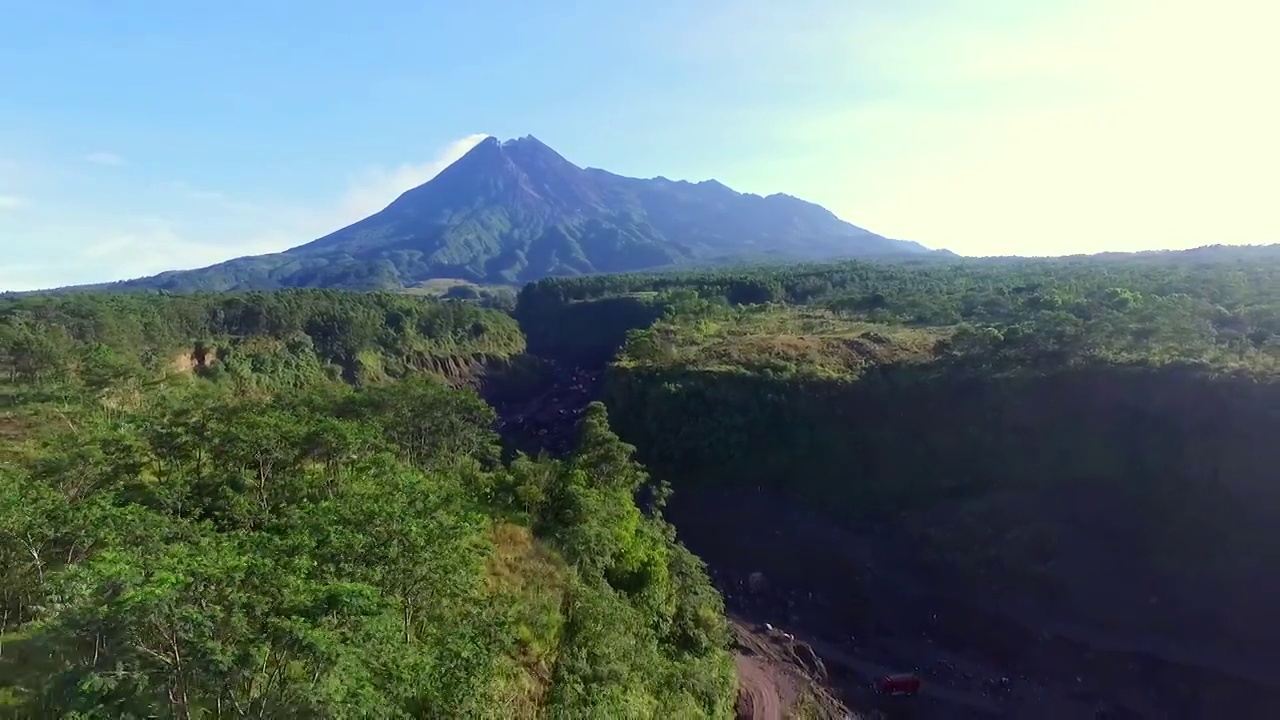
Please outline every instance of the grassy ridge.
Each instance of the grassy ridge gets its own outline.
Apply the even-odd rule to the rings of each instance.
[[[744,373],[835,379],[856,379],[865,371],[882,365],[921,363],[934,359],[939,345],[952,334],[948,329],[910,328],[845,319],[830,311],[819,309],[780,307],[770,308],[748,307],[659,322],[649,329],[635,332],[614,364],[620,368],[664,368],[673,370]]]

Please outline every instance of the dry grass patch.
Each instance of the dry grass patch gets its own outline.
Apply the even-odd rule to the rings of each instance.
[[[561,641],[564,618],[562,612],[569,571],[559,555],[536,539],[527,527],[499,521],[489,531],[495,550],[489,561],[488,580],[491,591],[504,597],[511,606],[517,652],[515,667],[509,668],[496,691],[502,698],[502,705],[511,709],[510,718],[538,718],[544,706]]]
[[[619,362],[625,365],[673,366],[704,370],[738,370],[831,377],[856,377],[872,366],[894,363],[924,362],[934,358],[938,341],[950,335],[949,329],[890,326],[843,318],[828,311],[809,308],[771,307],[743,309],[712,318],[682,318],[661,322],[629,344]]]

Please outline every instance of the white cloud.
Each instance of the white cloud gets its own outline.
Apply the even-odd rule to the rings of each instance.
[[[88,216],[71,204],[57,217],[80,216],[76,221],[48,220],[43,225],[33,220],[16,227],[15,237],[38,238],[39,242],[22,242],[16,249],[17,254],[0,271],[0,290],[24,290],[134,278],[166,271],[203,267],[239,257],[279,252],[314,240],[382,209],[404,191],[428,181],[487,136],[477,133],[454,141],[441,148],[430,161],[389,167],[372,167],[355,174],[344,189],[329,201],[305,205],[246,201],[230,193],[193,187],[183,182],[162,183],[141,191],[153,207],[166,207],[166,215]]]
[[[251,245],[262,249],[255,252],[279,252],[311,241],[345,227],[380,211],[405,192],[429,181],[472,149],[489,135],[478,132],[453,141],[440,148],[431,160],[419,163],[407,163],[392,167],[371,166],[351,176],[340,196],[333,202],[311,206],[265,205],[248,202],[223,193],[189,190],[190,197],[216,203],[221,207],[254,218],[246,235],[256,238]]]
[[[85,161],[90,163],[107,166],[122,166],[126,164],[124,158],[112,152],[98,151],[89,154],[85,157]]]
[[[336,217],[340,224],[331,229],[337,229],[382,210],[401,194],[430,180],[451,164],[459,159],[489,135],[482,133],[468,135],[450,143],[441,149],[433,160],[417,164],[403,164],[393,168],[377,167],[368,169],[353,179],[337,206]]]
[[[194,188],[184,183],[171,183],[172,187],[190,199],[215,205],[224,211],[231,211],[245,217],[251,227],[246,229],[248,235],[267,238],[260,246],[270,245],[274,249],[263,252],[275,252],[300,245],[337,230],[380,211],[405,192],[430,180],[473,148],[488,135],[478,132],[448,143],[439,149],[431,160],[419,163],[406,163],[393,167],[371,166],[353,175],[340,195],[332,202],[310,205],[265,204],[247,201],[227,193]]]
[[[125,230],[112,232],[100,240],[84,248],[79,257],[94,264],[105,263],[114,270],[121,271],[128,277],[146,276],[170,270],[204,267],[238,257],[272,252],[278,249],[278,243],[267,237],[259,236],[223,242],[216,242],[184,236],[179,229],[167,221],[156,219]]]
[[[26,200],[20,196],[14,195],[0,195],[0,211],[7,210],[12,210],[20,208],[26,205]]]
[[[45,245],[58,251],[56,262],[47,255],[27,252],[27,245],[19,248],[23,261],[6,265],[0,272],[0,291],[13,290],[20,291],[148,276],[169,270],[203,267],[237,257],[267,253],[280,249],[280,239],[261,236],[223,240],[192,236],[173,223],[162,218],[125,218],[116,220],[109,229],[86,225],[66,225],[37,228],[25,235],[45,238]]]

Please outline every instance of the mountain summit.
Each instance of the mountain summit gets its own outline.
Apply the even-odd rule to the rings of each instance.
[[[277,254],[242,258],[199,270],[175,271],[122,284],[127,286],[180,290],[264,289],[301,286],[345,288],[404,287],[434,278],[458,278],[483,283],[522,282],[546,276],[633,271],[706,263],[763,260],[788,261],[929,253],[917,243],[887,239],[841,220],[822,207],[783,194],[761,196],[737,192],[714,180],[699,182],[628,178],[597,169],[579,167],[531,135],[504,141],[489,136],[430,181],[403,194],[382,211],[310,243]]]

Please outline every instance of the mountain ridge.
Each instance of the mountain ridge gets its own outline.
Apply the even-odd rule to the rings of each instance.
[[[293,287],[326,287],[338,289],[382,289],[410,287],[431,279],[452,278],[488,284],[516,284],[551,276],[640,271],[738,262],[827,260],[947,254],[910,241],[889,239],[842,220],[822,206],[780,192],[764,196],[739,192],[714,179],[699,181],[630,178],[597,168],[581,168],[532,135],[502,141],[490,135],[426,183],[405,191],[382,210],[321,237],[279,253],[241,257],[198,269],[169,271],[152,276],[86,287],[105,289],[210,290],[263,290]]]

